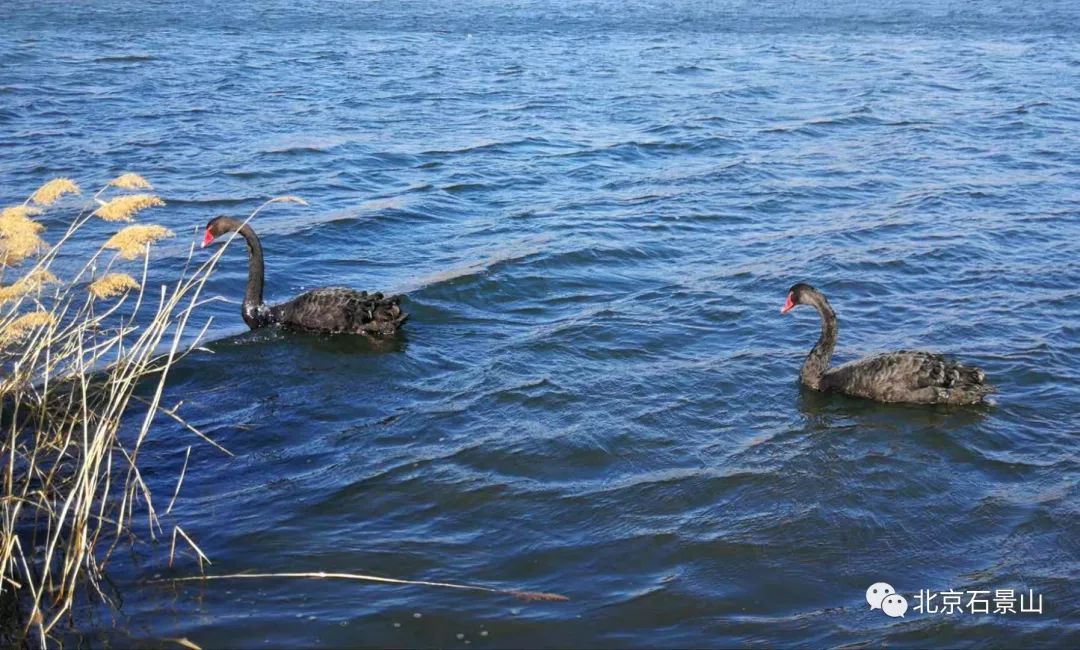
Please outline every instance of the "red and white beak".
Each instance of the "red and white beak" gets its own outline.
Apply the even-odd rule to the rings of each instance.
[[[793,300],[793,294],[789,292],[784,306],[780,311],[781,314],[785,314],[796,306]]]
[[[204,248],[214,241],[214,237],[208,228],[205,233],[204,237],[202,241],[201,247]]]

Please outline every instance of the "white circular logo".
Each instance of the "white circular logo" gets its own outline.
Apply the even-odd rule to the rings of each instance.
[[[890,584],[883,582],[878,582],[871,585],[866,592],[866,599],[872,610],[881,608],[883,600],[888,596],[896,593],[895,589]]]
[[[903,596],[895,593],[884,598],[881,604],[882,611],[889,616],[894,618],[899,617],[903,617],[908,608],[908,604],[906,600]]]

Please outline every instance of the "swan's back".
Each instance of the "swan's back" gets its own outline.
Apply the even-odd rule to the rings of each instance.
[[[330,287],[313,290],[270,309],[272,321],[288,328],[315,332],[364,334],[369,335],[392,335],[409,317],[400,309],[400,296],[385,297],[380,293],[369,293],[346,288]]]
[[[985,373],[980,369],[962,365],[937,354],[918,351],[900,351],[876,355],[848,363],[827,371],[822,377],[821,388],[885,402],[935,403],[950,404],[974,404],[983,402],[985,397],[996,390],[986,382]]]

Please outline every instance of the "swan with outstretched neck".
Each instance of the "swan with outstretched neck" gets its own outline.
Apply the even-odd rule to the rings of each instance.
[[[824,295],[809,284],[799,283],[790,288],[781,314],[785,314],[798,305],[810,305],[817,310],[821,318],[821,336],[803,364],[800,374],[801,383],[812,389],[829,392],[837,392],[878,401],[930,404],[981,404],[996,389],[986,382],[986,375],[982,370],[953,362],[938,354],[907,350],[874,355],[833,368],[828,367],[836,344],[838,328],[836,315]]]
[[[264,263],[261,244],[253,229],[249,225],[225,216],[219,216],[208,222],[202,244],[204,248],[221,235],[235,231],[247,242],[249,261],[248,281],[242,308],[243,319],[251,329],[275,325],[297,330],[326,333],[349,333],[373,336],[393,335],[408,317],[400,308],[400,296],[385,297],[381,294],[338,287],[319,288],[300,295],[284,303],[269,306],[263,301]]]

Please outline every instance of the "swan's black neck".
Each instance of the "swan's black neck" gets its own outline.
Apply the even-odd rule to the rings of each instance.
[[[822,320],[822,329],[820,338],[807,357],[800,372],[800,378],[803,384],[815,389],[819,389],[822,377],[828,368],[836,343],[838,332],[838,325],[835,313],[822,293],[814,290],[804,302],[816,308]]]
[[[246,240],[249,256],[249,269],[248,280],[242,310],[243,318],[250,328],[255,329],[269,324],[269,310],[263,302],[264,270],[264,260],[260,241],[251,228],[245,224],[236,230]]]

